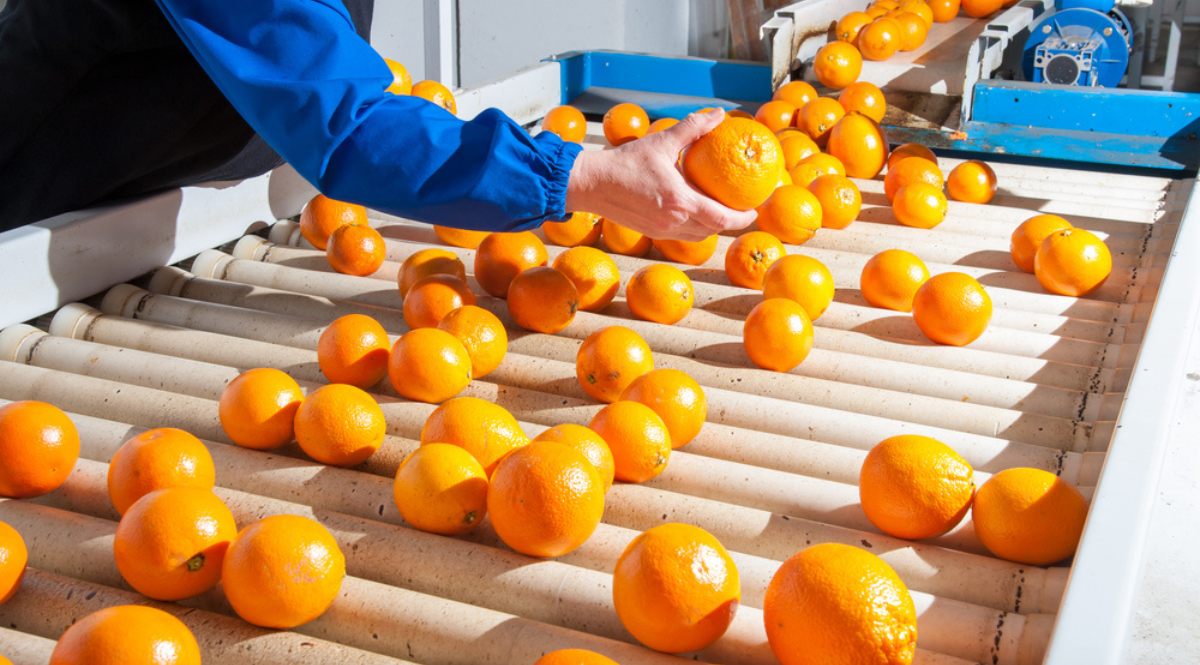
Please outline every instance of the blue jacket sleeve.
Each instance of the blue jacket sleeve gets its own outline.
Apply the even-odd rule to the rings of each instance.
[[[427,100],[385,92],[393,77],[381,56],[356,34],[347,11],[338,0],[240,0],[231,3],[206,0],[155,0],[183,42],[248,124],[307,180],[326,195],[404,217],[461,228],[490,231],[521,230],[566,217],[565,202],[569,172],[581,147],[545,131],[534,138],[499,111],[491,108],[467,123]]]

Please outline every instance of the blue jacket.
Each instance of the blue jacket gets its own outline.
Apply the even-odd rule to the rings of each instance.
[[[500,231],[523,230],[566,217],[565,200],[570,170],[581,148],[546,131],[533,138],[500,111],[491,108],[467,123],[424,99],[385,92],[394,79],[382,57],[358,35],[344,6],[336,0],[239,0],[231,3],[206,0],[155,0],[182,41],[247,123],[307,180],[328,196],[407,218],[473,230]]]

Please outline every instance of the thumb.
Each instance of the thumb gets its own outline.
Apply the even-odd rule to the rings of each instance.
[[[719,107],[705,113],[693,113],[677,124],[663,132],[664,137],[670,139],[681,150],[690,145],[713,129],[725,119],[725,111]]]

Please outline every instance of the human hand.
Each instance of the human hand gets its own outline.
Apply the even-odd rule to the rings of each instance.
[[[592,212],[652,238],[699,241],[722,231],[745,228],[756,219],[756,211],[735,211],[709,197],[687,182],[677,166],[680,153],[724,120],[724,110],[718,109],[704,114],[693,114],[667,130],[646,136],[613,149],[579,153],[570,175],[566,205],[569,212]]]

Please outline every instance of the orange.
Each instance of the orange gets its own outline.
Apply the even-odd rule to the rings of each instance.
[[[650,250],[652,246],[652,241],[649,237],[620,225],[603,217],[601,221],[602,233],[606,247],[612,252],[619,254],[638,257],[645,256]]]
[[[948,203],[945,196],[939,188],[924,182],[916,182],[900,187],[893,200],[893,212],[897,221],[906,226],[924,229],[934,228],[944,220],[948,209]]]
[[[702,191],[727,206],[739,210],[747,211],[755,208],[768,198],[780,180],[780,172],[784,166],[782,148],[773,133],[760,123],[734,117],[727,117],[717,127],[699,139],[683,154],[683,170],[686,177]]]
[[[367,225],[366,209],[362,206],[338,201],[319,194],[307,203],[300,216],[300,229],[303,237],[317,249],[326,250],[329,237],[339,227],[346,224]]]
[[[597,434],[590,429],[581,425],[566,423],[547,429],[532,440],[535,441],[547,441],[560,443],[571,447],[582,454],[593,464],[600,476],[606,493],[611,486],[614,479],[615,467],[612,454],[606,442]]]
[[[219,417],[223,430],[230,439],[239,446],[263,451],[274,450],[292,441],[294,437],[294,416],[304,398],[300,388],[294,379],[280,370],[271,368],[256,368],[243,373],[228,384],[222,393],[219,403]]]
[[[734,109],[732,110],[728,110],[725,114],[729,117],[748,119],[752,120],[755,117],[747,112],[738,109]]]
[[[1071,484],[1051,472],[1029,468],[1014,468],[997,473],[978,489],[972,509],[973,526],[981,542],[996,556],[1015,562],[1043,566],[1053,564],[1074,554],[1079,542],[1087,515],[1088,505],[1081,493]]]
[[[393,75],[393,82],[386,90],[398,95],[411,95],[413,85],[411,76],[407,70],[402,64],[384,57],[385,62]]]
[[[917,291],[913,299],[913,318],[920,329],[930,340],[943,344],[962,346],[974,341],[986,330],[992,315],[992,301],[978,281],[964,273],[950,272],[935,276],[926,281]]]
[[[344,383],[366,389],[378,383],[386,374],[391,342],[382,326],[372,318],[361,314],[349,314],[334,320],[322,333],[319,339],[317,353],[319,367],[326,378],[332,383]]]
[[[448,443],[462,448],[472,455],[490,477],[497,463],[507,453],[528,443],[529,439],[511,413],[499,405],[473,397],[459,397],[446,402],[432,412],[423,426],[421,434],[422,447],[433,443]]]
[[[886,17],[879,17],[861,30],[858,37],[857,46],[863,58],[875,61],[887,60],[900,48],[903,39],[901,26],[893,19]]]
[[[556,442],[538,441],[533,442],[505,456],[497,465],[487,491],[487,506],[492,526],[502,541],[517,552],[536,557],[556,557],[573,551],[585,542],[597,528],[604,511],[605,495],[604,484],[595,466],[580,452]]]
[[[0,459],[5,461],[0,467],[0,496],[19,499],[40,496],[56,489],[67,479],[79,457],[80,445],[78,432],[69,417],[59,408],[40,401],[19,401],[0,407]]]
[[[603,117],[603,130],[606,138],[611,145],[619,146],[642,137],[647,133],[650,122],[646,112],[638,105],[631,103],[622,103],[610,108]]]
[[[668,325],[674,324],[685,317],[691,310],[694,300],[694,290],[690,278],[678,268],[664,264],[654,264],[639,269],[629,281],[626,287],[626,301],[633,314],[639,318]]]
[[[297,411],[295,422],[296,441],[309,457],[320,463],[337,466],[352,466],[363,462],[376,452],[382,444],[386,430],[384,415],[374,398],[361,389],[346,384],[330,384],[311,392]]]
[[[514,233],[492,233],[480,243],[476,253],[474,264],[474,275],[481,288],[494,297],[505,298],[512,279],[521,272],[533,267],[547,265],[548,255],[545,246],[539,238],[530,231]]]
[[[789,186],[794,184],[790,176],[790,175],[786,169],[782,169],[780,173],[780,180],[776,187],[776,189],[783,186]]]
[[[782,100],[772,100],[761,105],[755,115],[755,120],[763,124],[773,132],[775,132],[787,127],[793,126],[797,110],[793,104]]]
[[[921,18],[925,25],[926,31],[930,29],[934,21],[933,11],[930,6],[923,0],[909,0],[903,3],[895,10],[902,13],[907,12],[912,13]]]
[[[178,486],[150,492],[136,501],[121,518],[114,535],[113,551],[116,564],[123,578],[138,592],[156,600],[173,601],[188,598],[212,589],[221,579],[222,564],[226,551],[237,532],[234,518],[228,507],[208,488]]]
[[[791,175],[794,184],[801,187],[808,187],[817,179],[825,175],[835,175],[846,176],[846,169],[838,158],[828,154],[817,153],[805,158],[792,170]]]
[[[827,152],[842,162],[847,176],[865,179],[873,179],[883,170],[889,150],[889,143],[885,133],[875,120],[865,115],[855,112],[851,112],[841,119],[829,133]]]
[[[617,401],[601,409],[592,420],[589,427],[605,441],[613,456],[616,481],[640,483],[656,477],[666,469],[672,448],[669,431],[661,418],[648,406],[636,401]]]
[[[472,378],[480,378],[495,370],[502,362],[506,354],[508,338],[504,326],[497,316],[488,310],[472,305],[466,305],[447,314],[437,326],[441,330],[450,333],[462,343],[470,358]]]
[[[619,665],[614,661],[598,653],[581,649],[563,649],[546,654],[537,660],[533,665]]]
[[[407,257],[400,265],[397,275],[397,282],[400,294],[402,298],[406,296],[413,285],[419,280],[432,274],[445,274],[454,276],[465,282],[467,278],[464,264],[454,252],[439,248],[428,248],[416,252]]]
[[[527,330],[550,334],[561,331],[573,321],[579,302],[578,292],[571,280],[561,272],[553,268],[543,266],[527,269],[512,280],[509,290],[507,304],[509,315],[517,325]]]
[[[433,443],[421,447],[407,456],[398,468],[393,487],[394,498],[403,519],[414,528],[443,535],[459,535],[472,531],[486,516],[488,479],[484,469],[474,457],[461,447],[444,443]]]
[[[961,3],[962,10],[971,18],[982,18],[990,15],[1000,9],[1003,4],[1003,0],[963,0]]]
[[[423,98],[445,109],[452,114],[457,114],[456,102],[454,96],[448,88],[439,82],[430,80],[426,80],[413,85],[411,95]]]
[[[819,82],[828,88],[836,90],[844,88],[857,80],[862,71],[863,56],[855,45],[842,41],[832,41],[821,47],[816,54],[813,66],[813,71]]]
[[[763,231],[753,231],[740,236],[727,249],[725,260],[725,270],[729,279],[734,285],[761,291],[764,277],[771,264],[785,255],[786,251],[782,243],[775,236]]]
[[[431,403],[440,403],[457,395],[471,382],[471,359],[462,343],[448,332],[435,328],[421,328],[407,333],[400,337],[393,347],[389,360],[389,378],[396,391],[406,399]]]
[[[928,0],[927,3],[931,10],[933,21],[938,22],[948,22],[958,15],[960,7],[960,0]]]
[[[876,122],[882,122],[886,112],[887,106],[883,91],[877,86],[867,81],[857,81],[843,89],[838,97],[838,101],[848,114],[852,112],[857,112],[870,118]]]
[[[1074,228],[1072,224],[1060,216],[1049,214],[1042,214],[1030,218],[1017,227],[1011,236],[1010,253],[1014,262],[1018,268],[1026,272],[1033,273],[1035,257],[1044,240],[1052,233],[1060,230]]]
[[[543,118],[541,128],[557,135],[564,141],[581,143],[586,136],[587,126],[585,116],[577,109],[568,105],[552,108]]]
[[[672,449],[681,448],[695,438],[703,427],[707,414],[707,400],[702,388],[695,380],[682,371],[674,369],[657,369],[644,374],[628,386],[620,395],[620,400],[638,402],[651,408],[662,420],[668,431]]]
[[[862,200],[860,191],[855,183],[845,176],[836,174],[825,174],[817,177],[809,183],[808,188],[816,197],[821,206],[821,226],[825,228],[844,229],[856,220],[861,210]]]
[[[577,379],[584,391],[597,400],[608,403],[616,401],[623,390],[638,377],[652,370],[654,365],[651,349],[637,333],[623,326],[609,326],[588,336],[580,347],[576,362]]]
[[[785,298],[772,298],[763,301],[752,310],[745,321],[743,332],[744,344],[747,353],[754,364],[764,369],[781,372],[789,371],[801,363],[810,352],[813,344],[813,328],[806,310],[798,302]]]
[[[805,104],[818,96],[815,88],[808,83],[803,81],[792,81],[783,85],[773,93],[772,99],[785,101],[791,104],[797,109],[801,108]]]
[[[20,587],[26,570],[28,558],[28,552],[22,536],[10,525],[0,522],[0,605],[10,599]]]
[[[820,152],[820,147],[807,134],[797,130],[795,133],[784,136],[780,138],[784,158],[785,168],[788,173],[805,158]]]
[[[182,621],[162,610],[138,605],[125,605],[106,608],[85,616],[67,628],[56,644],[50,658],[50,665],[201,665],[201,653],[195,637]]]
[[[895,9],[900,5],[900,0],[877,0],[871,4],[871,7],[880,8],[890,11]]]
[[[1083,296],[1100,287],[1111,273],[1112,263],[1111,253],[1103,241],[1092,233],[1082,229],[1070,228],[1053,232],[1042,241],[1034,260],[1034,272],[1040,284],[1051,293],[1070,296]]]
[[[554,259],[553,268],[568,277],[575,287],[578,295],[578,309],[586,311],[599,311],[608,306],[618,292],[620,281],[620,275],[617,265],[604,251],[591,247],[578,247],[567,250]]]
[[[243,620],[261,627],[285,629],[296,627],[319,617],[336,599],[345,575],[345,558],[334,538],[326,528],[311,519],[293,515],[274,515],[249,525],[239,533],[227,552],[222,573],[223,588],[230,605]]]
[[[738,571],[732,558],[718,540],[705,530],[688,524],[668,523],[651,528],[633,539],[618,559],[613,575],[613,600],[616,613],[622,624],[638,641],[653,649],[669,653],[681,653],[705,648],[719,639],[732,623],[740,602],[741,592]]]
[[[860,472],[859,491],[862,508],[871,523],[888,535],[909,540],[921,540],[945,534],[961,522],[970,507],[975,489],[973,470],[965,460],[949,446],[932,438],[918,435],[900,435],[888,438],[873,447],[866,457]]]
[[[865,10],[865,12],[873,20],[888,14],[889,10],[881,7],[872,6]],[[861,35],[861,29],[859,34]]]
[[[382,237],[375,229],[364,225],[346,224],[335,230],[329,238],[326,249],[329,265],[340,273],[356,276],[367,276],[379,270],[385,260],[385,245]]]
[[[922,145],[915,143],[906,143],[894,148],[888,157],[887,164],[887,169],[892,169],[896,163],[905,158],[910,157],[921,157],[936,165],[937,163],[937,157],[930,149]]]
[[[828,141],[830,132],[837,123],[845,114],[845,110],[836,99],[825,97],[819,97],[805,105],[799,112],[797,126],[810,136],[818,146],[824,147]]]
[[[476,304],[476,299],[474,294],[462,279],[448,274],[432,274],[416,281],[403,299],[403,313],[405,321],[410,329],[429,328],[437,327],[447,314],[461,307]]]
[[[972,160],[960,164],[953,169],[946,180],[946,188],[950,197],[957,201],[982,204],[987,203],[992,199],[996,192],[997,186],[997,178],[993,169],[984,162]]]
[[[897,10],[897,14],[891,17],[901,29],[901,42],[899,51],[912,51],[917,49],[925,42],[929,27],[924,18],[913,12]]]
[[[434,225],[433,228],[438,238],[447,244],[457,247],[469,249],[476,249],[480,244],[490,233],[485,231],[477,231]]]
[[[126,441],[113,456],[108,468],[107,483],[110,499],[119,514],[124,515],[132,504],[149,492],[178,486],[191,486],[211,491],[215,483],[215,467],[209,450],[194,436],[183,430],[172,428],[157,428],[144,431]]]
[[[653,121],[648,128],[648,134],[653,134],[669,128],[679,123],[679,120],[672,118],[660,118],[660,119]]]
[[[600,238],[602,229],[600,216],[590,213],[582,212],[575,212],[567,222],[544,222],[541,228],[548,240],[557,245],[567,247],[588,246],[592,245]]]
[[[904,186],[918,182],[924,182],[941,191],[944,183],[942,172],[936,163],[920,157],[908,157],[900,160],[888,168],[884,183],[885,187],[885,193],[889,202],[893,202],[899,189]]]
[[[891,567],[880,558],[862,549],[838,543],[823,543],[808,548],[791,557],[780,566],[768,586],[763,604],[764,621],[769,645],[781,665],[809,665],[813,663],[862,663],[905,665],[911,663],[915,653],[917,637],[917,616],[911,596],[903,582]]]
[[[914,297],[917,291],[930,277],[930,273],[922,260],[912,253],[898,249],[889,249],[874,255],[864,266],[860,281],[860,288],[865,298],[872,306],[904,312],[912,311]]]
[[[835,27],[836,40],[853,45],[857,42],[857,38],[862,28],[871,23],[875,19],[865,12],[855,11],[844,15],[837,23]]]
[[[704,264],[714,255],[718,245],[718,235],[713,235],[701,241],[690,241],[667,239],[653,239],[653,246],[661,252],[667,260],[688,265],[696,266]]]
[[[821,205],[816,196],[806,188],[793,185],[786,185],[778,188],[775,192],[757,211],[757,225],[759,230],[775,236],[778,240],[790,244],[803,244],[812,238],[820,227],[823,214]]]
[[[835,289],[834,279],[827,267],[820,261],[811,257],[802,255],[790,255],[782,258],[771,266],[764,279],[763,292],[764,299],[785,298],[802,305],[811,322],[817,320],[826,310],[833,300]]]

